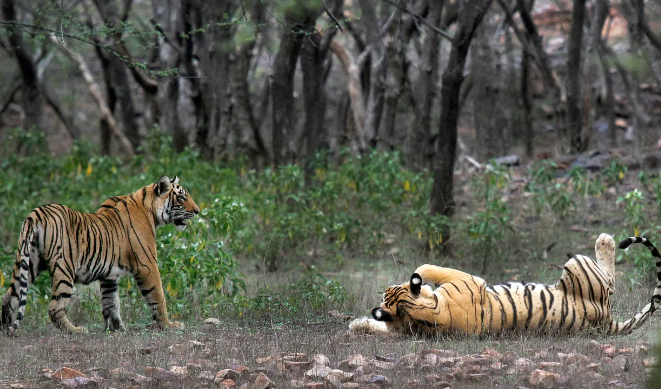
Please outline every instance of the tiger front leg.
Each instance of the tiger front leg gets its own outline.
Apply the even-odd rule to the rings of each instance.
[[[125,331],[126,329],[122,321],[120,314],[120,302],[117,281],[115,280],[107,279],[100,281],[100,289],[102,298],[104,323],[104,329],[110,331]]]
[[[169,321],[164,293],[160,277],[160,273],[157,268],[152,269],[148,269],[136,275],[136,280],[143,296],[151,309],[153,318],[161,329],[183,329],[185,324],[175,321]]]
[[[437,266],[435,265],[426,264],[418,267],[414,273],[418,274],[421,278],[423,283],[432,283],[437,287],[447,282],[460,281],[473,281],[481,283],[485,282],[478,277],[473,276],[467,273],[454,269]]]

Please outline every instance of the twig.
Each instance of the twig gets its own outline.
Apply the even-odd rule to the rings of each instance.
[[[296,323],[296,321],[294,317],[287,307],[283,304],[277,296],[267,295],[259,295],[256,297],[261,298],[272,298],[276,300],[280,305],[287,313],[291,318],[294,323]]]
[[[327,14],[336,24],[338,28],[342,33],[343,29],[338,20],[330,11],[327,7],[324,1],[322,0],[321,3],[324,9],[324,10]]]
[[[435,32],[449,40],[452,40],[453,38],[451,35],[437,27],[432,25],[419,15],[414,13],[410,11],[405,7],[400,6],[400,5],[389,0],[381,0],[388,4],[392,5],[409,14],[419,21],[423,23],[429,27]]]

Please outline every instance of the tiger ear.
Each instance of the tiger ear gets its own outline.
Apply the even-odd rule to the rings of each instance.
[[[374,319],[378,321],[382,321],[386,322],[389,321],[393,321],[393,318],[391,314],[377,307],[372,310],[371,313]]]
[[[162,176],[156,184],[155,193],[158,197],[165,193],[169,192],[172,186],[172,184],[170,180],[167,176]]]
[[[416,296],[420,294],[422,284],[422,280],[421,276],[417,273],[413,273],[410,280],[410,289],[412,294]]]
[[[178,184],[179,183],[179,179],[178,176],[175,175],[173,179],[170,180],[170,183],[174,184]]]

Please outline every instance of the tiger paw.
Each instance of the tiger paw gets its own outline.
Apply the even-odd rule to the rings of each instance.
[[[602,232],[596,241],[595,250],[598,254],[607,254],[615,251],[615,242],[612,236]]]
[[[172,330],[183,330],[185,326],[184,325],[183,323],[175,321],[171,321],[173,322],[169,322],[165,328],[165,329]]]
[[[67,328],[67,332],[71,334],[88,334],[89,330],[85,327],[81,326],[75,327],[77,326],[72,326]]]

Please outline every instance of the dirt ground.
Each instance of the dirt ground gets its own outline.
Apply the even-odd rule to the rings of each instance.
[[[157,332],[145,329],[144,324],[130,324],[128,333],[105,334],[100,328],[100,323],[90,326],[90,335],[66,337],[49,324],[20,329],[18,337],[0,336],[0,388],[48,388],[71,387],[128,388],[209,388],[213,387],[278,388],[378,388],[382,387],[455,388],[633,388],[643,386],[654,363],[654,346],[661,324],[658,314],[632,335],[605,338],[585,335],[562,337],[515,336],[482,339],[470,337],[432,338],[405,337],[386,339],[374,336],[346,335],[347,323],[340,317],[329,315],[310,323],[301,322],[280,324],[270,323],[268,316],[253,318],[220,317],[220,325],[187,322],[187,330],[176,332]],[[645,304],[652,289],[651,285],[639,286],[630,291],[625,277],[621,277],[616,285],[613,314],[619,319],[626,319]],[[377,283],[360,283],[358,309],[354,314],[361,315],[378,302]],[[86,375],[81,378],[67,378],[71,372],[65,369],[64,381],[57,371],[64,367]]]

